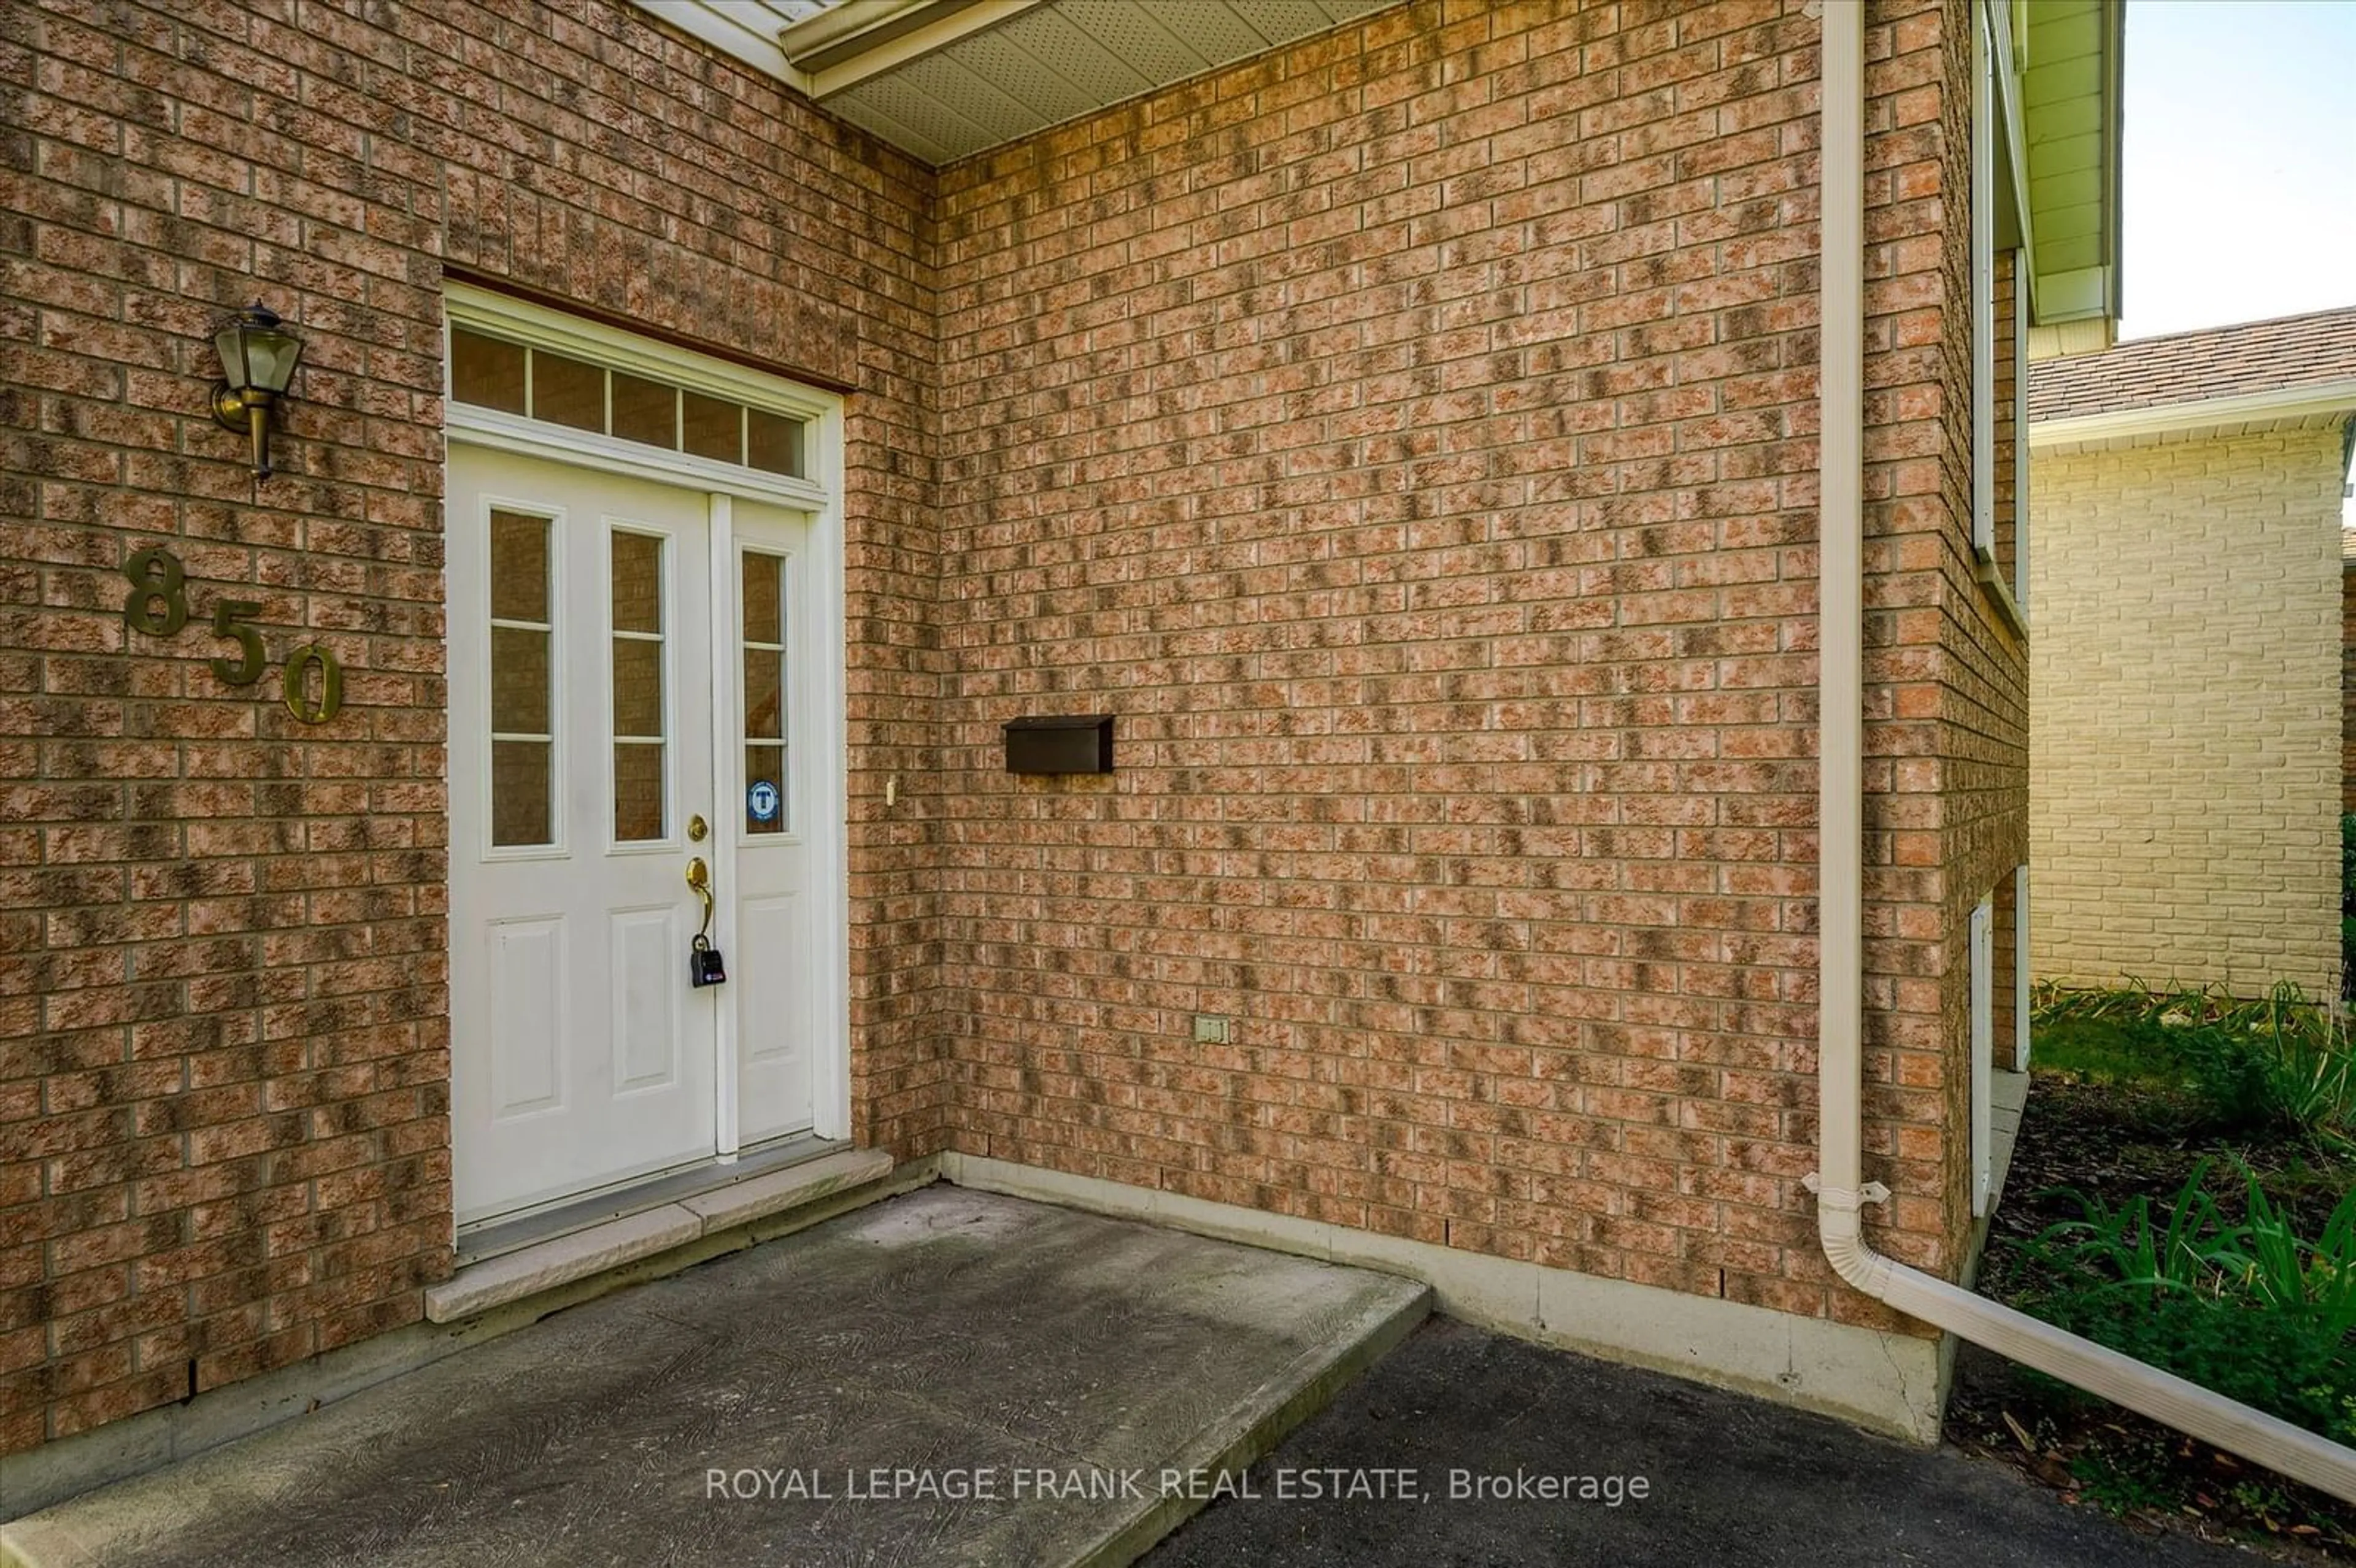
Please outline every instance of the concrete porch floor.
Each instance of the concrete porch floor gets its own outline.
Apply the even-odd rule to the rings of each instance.
[[[1193,1474],[1245,1467],[1424,1318],[1429,1290],[1412,1282],[1002,1197],[936,1185],[658,1282],[609,1295],[232,1445],[59,1505],[0,1529],[0,1563],[34,1568],[139,1563],[145,1568],[441,1568],[444,1565],[1000,1564],[1127,1563],[1204,1501]],[[988,1486],[996,1496],[942,1495]]]

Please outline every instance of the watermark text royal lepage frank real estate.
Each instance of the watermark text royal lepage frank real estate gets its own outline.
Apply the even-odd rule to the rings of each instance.
[[[842,1468],[739,1467],[706,1468],[704,1498],[727,1501],[944,1501],[955,1503],[1121,1500],[1181,1497],[1198,1501],[1237,1500],[1398,1502],[1533,1502],[1616,1507],[1649,1499],[1653,1483],[1644,1475],[1580,1475],[1514,1469],[1498,1473],[1451,1467],[1433,1474],[1416,1467],[1276,1467],[1265,1473],[1216,1469],[1009,1467],[884,1467]]]

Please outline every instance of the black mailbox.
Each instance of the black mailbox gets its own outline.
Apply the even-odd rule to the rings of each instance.
[[[1042,774],[1077,773],[1108,773],[1113,771],[1113,715],[1025,716],[1008,721],[1004,726],[1006,770],[1011,773]]]

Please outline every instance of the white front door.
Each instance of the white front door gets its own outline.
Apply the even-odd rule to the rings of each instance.
[[[463,1225],[710,1158],[744,1142],[809,1128],[817,1014],[805,825],[817,782],[806,775],[819,748],[796,742],[796,683],[806,667],[802,514],[684,487],[471,445],[453,445],[448,490],[453,1119],[457,1219]],[[727,985],[690,984],[691,941],[704,930],[724,955]]]

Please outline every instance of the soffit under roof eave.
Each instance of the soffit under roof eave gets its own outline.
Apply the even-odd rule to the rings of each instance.
[[[2025,145],[2032,323],[2040,327],[2099,319],[2116,322],[2123,302],[2121,197],[2124,7],[2120,0],[2040,0],[2019,12],[2028,19],[2027,37],[2011,39],[2019,56],[2022,133]]]
[[[1078,120],[1148,93],[1262,56],[1398,4],[1402,0],[1187,0],[1182,7],[1124,0],[841,0],[775,29],[760,64],[836,114],[937,168]],[[714,17],[810,0],[636,0],[706,36],[723,36]]]

